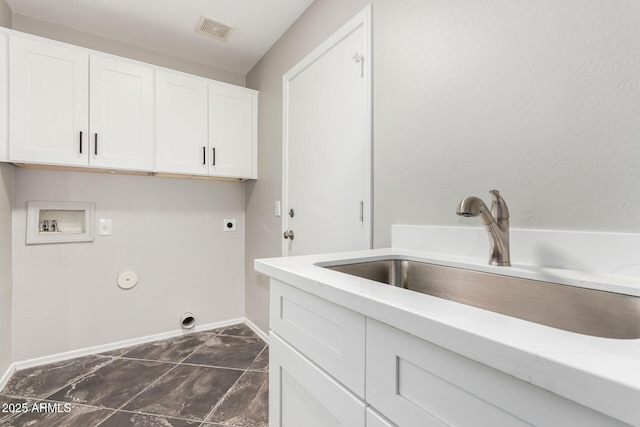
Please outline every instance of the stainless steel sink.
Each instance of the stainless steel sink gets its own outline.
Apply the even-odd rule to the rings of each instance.
[[[391,285],[548,326],[565,330],[598,337],[622,339],[640,339],[640,298],[632,296],[565,285],[480,272],[406,260],[390,259],[385,260],[328,266],[324,267],[340,272]]]

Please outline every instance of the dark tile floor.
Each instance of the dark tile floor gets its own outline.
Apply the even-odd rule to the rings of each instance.
[[[214,330],[183,335],[178,337],[23,370],[16,372],[0,394],[0,426],[87,427],[157,427],[215,426],[268,427],[268,346],[246,325],[240,324]]]

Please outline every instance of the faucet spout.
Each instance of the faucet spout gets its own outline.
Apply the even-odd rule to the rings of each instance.
[[[509,225],[509,213],[507,205],[505,201],[497,190],[491,190],[492,198],[491,209],[489,209],[481,199],[473,196],[462,199],[457,209],[457,214],[462,216],[469,217],[479,216],[489,236],[490,246],[490,255],[489,264],[499,266],[510,266]]]

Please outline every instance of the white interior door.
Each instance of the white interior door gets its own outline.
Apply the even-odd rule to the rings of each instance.
[[[284,95],[283,224],[283,255],[295,255],[365,249],[371,248],[371,84],[370,23],[371,11],[369,6],[286,74],[283,79]]]

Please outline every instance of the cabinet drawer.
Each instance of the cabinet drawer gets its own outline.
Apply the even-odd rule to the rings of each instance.
[[[362,315],[272,279],[270,293],[270,326],[273,331],[359,396],[364,398],[365,358],[365,317]]]
[[[347,390],[272,332],[270,336],[270,426],[275,427],[365,427],[365,403]]]
[[[483,420],[481,425],[538,426],[577,425],[584,426],[621,426],[622,424],[600,413],[440,347],[379,322],[367,318],[367,373],[366,384],[367,402],[399,426],[417,426],[446,425],[457,426],[478,425],[478,420]]]

